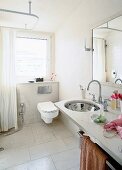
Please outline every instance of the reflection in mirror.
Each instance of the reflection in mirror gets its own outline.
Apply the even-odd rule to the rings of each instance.
[[[93,30],[93,79],[98,80],[102,82],[110,82],[118,84],[122,84],[122,16],[120,16],[94,29]]]

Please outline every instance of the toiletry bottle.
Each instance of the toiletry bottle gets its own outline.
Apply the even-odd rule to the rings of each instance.
[[[116,99],[114,93],[111,97],[111,109],[114,110],[116,109]]]
[[[111,99],[111,109],[114,110],[116,109],[116,99]]]
[[[82,98],[85,99],[86,97],[86,89],[83,89],[82,92]]]
[[[114,93],[116,101],[116,108],[119,108],[120,107],[119,100],[119,95],[118,90],[116,90],[112,93]]]
[[[80,85],[81,95],[82,95],[82,99],[85,99],[86,97],[86,89],[82,87],[84,86]]]

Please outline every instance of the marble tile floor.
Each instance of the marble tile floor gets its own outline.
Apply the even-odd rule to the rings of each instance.
[[[47,125],[42,121],[38,123],[30,124],[24,126],[22,130],[14,134],[7,136],[0,136],[0,146],[4,147],[4,151],[0,152],[0,170],[79,170],[79,165],[80,159],[79,161],[80,154],[79,143],[79,139],[70,132],[59,119],[55,119],[52,124]]]

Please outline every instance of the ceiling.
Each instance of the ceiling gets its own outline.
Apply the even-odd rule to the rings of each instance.
[[[47,32],[55,32],[72,13],[75,9],[81,2],[81,0],[31,0],[32,2],[32,13],[37,15],[39,16],[39,20],[34,29],[35,30],[37,30]],[[30,0],[0,0],[0,8],[25,12],[28,12],[28,1]],[[15,20],[12,24],[14,28]]]

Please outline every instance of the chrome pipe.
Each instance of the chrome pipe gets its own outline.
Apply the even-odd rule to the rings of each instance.
[[[29,14],[31,14],[31,6],[32,2],[30,0],[29,2]]]
[[[37,15],[30,13],[23,12],[11,10],[5,9],[1,9],[0,7],[0,11],[5,12],[17,14],[29,16],[35,17],[35,18],[39,19],[39,17]]]

